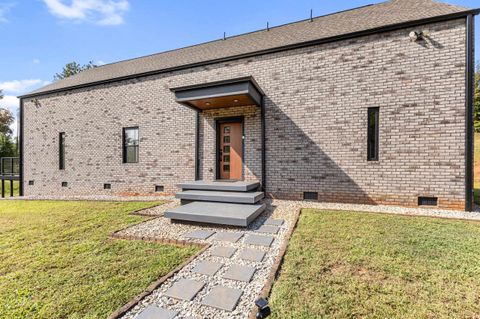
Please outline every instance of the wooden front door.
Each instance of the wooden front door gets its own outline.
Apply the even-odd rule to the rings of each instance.
[[[243,152],[242,123],[238,122],[233,122],[231,123],[222,123],[218,126],[220,131],[219,138],[220,138],[219,145],[220,148],[219,153],[219,174],[220,179],[242,180],[243,158]]]

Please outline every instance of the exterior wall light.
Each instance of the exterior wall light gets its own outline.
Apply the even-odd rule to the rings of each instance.
[[[413,31],[409,33],[409,37],[412,42],[420,41],[421,40],[425,40],[430,37],[430,33],[429,30],[423,30],[421,31]]]

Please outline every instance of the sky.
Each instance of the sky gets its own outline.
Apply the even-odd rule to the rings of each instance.
[[[224,32],[230,36],[265,28],[267,22],[272,26],[309,18],[311,8],[314,16],[318,16],[373,3],[383,2],[374,0],[353,0],[349,1],[327,0],[187,0],[176,1],[139,0],[0,0],[0,89],[3,90],[4,99],[0,101],[0,107],[8,108],[16,115],[18,111],[18,101],[17,96],[52,82],[55,73],[59,72],[66,63],[74,61],[84,64],[92,61],[98,65],[141,56],[222,38]],[[480,7],[480,0],[448,0],[449,3],[472,8]],[[480,20],[476,25],[476,60],[480,62]],[[16,123],[11,127],[16,131]]]

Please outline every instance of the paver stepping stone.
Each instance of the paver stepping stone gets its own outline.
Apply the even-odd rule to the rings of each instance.
[[[196,294],[204,287],[205,283],[193,280],[184,279],[180,279],[178,282],[174,283],[174,285],[165,292],[165,295],[172,298],[185,300],[189,301],[193,300]]]
[[[178,313],[177,311],[173,311],[155,306],[151,305],[147,307],[140,313],[140,314],[135,317],[135,319],[173,319]]]
[[[268,219],[263,223],[266,225],[278,226],[282,226],[284,222],[284,220],[280,219],[274,219],[270,218]]]
[[[252,261],[257,262],[261,262],[263,259],[266,253],[266,252],[260,250],[248,248],[247,248],[245,249],[244,249],[240,252],[239,257],[240,259]]]
[[[214,256],[220,257],[231,258],[235,253],[237,249],[235,248],[230,247],[218,246],[219,247],[214,247],[211,251],[211,255]]]
[[[192,270],[192,271],[198,273],[206,275],[213,276],[223,265],[222,263],[218,263],[209,261],[200,261]]]
[[[214,234],[215,234],[215,232],[206,230],[197,230],[184,234],[184,237],[196,239],[206,239]]]
[[[271,243],[273,242],[274,238],[270,236],[269,236],[249,235],[248,235],[245,240],[244,243],[246,244],[260,246],[270,247]]]
[[[280,228],[276,226],[272,226],[264,225],[255,231],[257,232],[273,234],[277,234],[280,229]]]
[[[204,305],[209,306],[220,309],[230,311],[234,310],[243,292],[241,290],[220,286],[216,286],[208,293],[201,303]]]
[[[239,281],[246,282],[250,282],[256,270],[256,268],[254,267],[238,265],[232,265],[226,272],[224,275],[224,278]]]
[[[223,241],[235,243],[236,242],[244,235],[240,233],[222,232],[218,232],[214,238],[214,239],[219,241]]]

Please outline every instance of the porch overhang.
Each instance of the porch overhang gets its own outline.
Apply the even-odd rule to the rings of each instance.
[[[242,106],[255,105],[261,107],[263,92],[252,77],[239,78],[181,87],[171,88],[171,91],[174,92],[176,101],[181,104],[192,108],[198,111],[202,111],[206,110]]]

